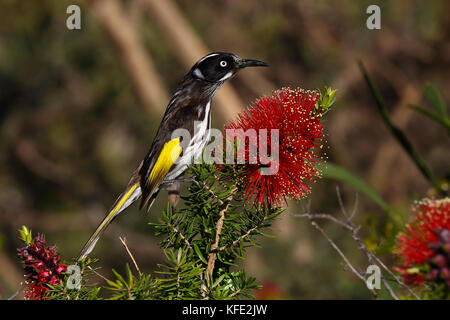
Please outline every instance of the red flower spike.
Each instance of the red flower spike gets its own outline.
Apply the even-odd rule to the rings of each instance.
[[[24,296],[26,300],[41,300],[45,299],[45,293],[48,289],[48,287],[40,285],[38,285],[28,284],[28,286],[24,293]]]
[[[49,285],[55,285],[59,284],[62,278],[62,273],[68,269],[64,264],[60,263],[61,257],[57,254],[55,246],[47,248],[45,239],[42,236],[38,235],[26,248],[18,249],[18,255],[24,265],[26,274],[25,276],[27,287],[25,291],[25,299],[32,300],[40,300],[45,299],[45,294],[49,289]]]
[[[448,270],[450,266],[450,256],[447,250],[447,246],[450,241],[450,198],[438,200],[425,199],[418,203],[413,210],[416,219],[410,224],[406,226],[406,231],[397,238],[397,248],[396,253],[399,257],[401,261],[401,265],[395,269],[402,274],[405,281],[411,284],[420,284],[427,280],[439,283],[445,283],[450,289],[450,284],[447,280]]]
[[[258,100],[244,112],[238,115],[237,119],[226,126],[225,129],[241,129],[245,132],[254,128],[260,140],[259,133],[261,129],[267,130],[267,141],[258,141],[257,148],[257,162],[253,164],[249,161],[249,155],[252,148],[245,140],[238,137],[238,142],[243,144],[245,151],[245,157],[244,172],[242,177],[247,201],[253,200],[257,206],[261,207],[266,203],[270,206],[279,206],[288,199],[301,199],[310,192],[309,183],[314,182],[320,175],[318,167],[323,162],[324,158],[320,152],[325,142],[322,125],[320,119],[322,115],[321,110],[316,110],[315,106],[320,96],[318,92],[298,89],[283,88],[269,97],[264,97]],[[274,174],[263,175],[260,170],[268,165],[260,151],[262,143],[266,143],[268,152],[272,150],[271,129],[277,129],[279,134],[279,152],[278,171]]]

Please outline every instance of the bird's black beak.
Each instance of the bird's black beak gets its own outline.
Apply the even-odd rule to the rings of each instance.
[[[262,67],[266,67],[270,66],[266,63],[262,61],[249,59],[243,59],[239,61],[238,62],[237,64],[239,68],[253,67],[257,67],[262,66]]]

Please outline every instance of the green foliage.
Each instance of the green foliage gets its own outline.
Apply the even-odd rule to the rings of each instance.
[[[68,289],[64,283],[54,286],[50,286],[50,290],[46,294],[46,299],[49,300],[103,300],[99,295],[101,288],[95,286],[91,288],[87,286],[82,286],[79,290],[75,289]]]
[[[188,195],[183,198],[185,206],[182,210],[175,211],[169,208],[163,213],[159,223],[153,224],[156,230],[156,235],[163,235],[160,245],[166,249],[166,256],[171,264],[164,267],[168,270],[159,274],[166,275],[167,280],[159,279],[167,282],[166,298],[199,298],[220,299],[237,298],[241,296],[250,297],[249,290],[257,288],[254,284],[255,279],[249,277],[242,271],[232,272],[231,268],[236,266],[235,261],[238,258],[243,260],[247,246],[259,246],[256,237],[260,235],[266,235],[261,230],[270,227],[272,220],[280,214],[283,210],[267,208],[259,209],[245,204],[245,198],[238,190],[236,169],[230,166],[224,166],[218,171],[214,165],[201,165],[190,168],[195,182],[190,185]],[[186,281],[187,287],[182,285]]]
[[[431,85],[431,84],[427,83],[424,87],[424,94],[426,98],[431,105],[440,116],[446,116],[447,114],[446,106],[444,102],[444,101],[436,88]]]
[[[409,105],[410,107],[411,108],[421,113],[426,116],[435,121],[441,125],[445,128],[448,134],[450,134],[450,119],[449,117],[440,115],[431,111],[420,106],[414,105]]]
[[[419,112],[433,120],[443,126],[449,136],[450,134],[450,119],[447,115],[447,108],[442,98],[436,88],[435,88],[430,84],[427,83],[424,87],[424,95],[427,100],[436,112],[433,112],[423,107],[415,105],[408,105],[413,109]]]
[[[239,296],[245,298],[251,299],[255,298],[248,292],[255,289],[260,289],[261,287],[255,284],[256,279],[253,277],[249,277],[246,275],[244,270],[233,272],[227,273],[222,270],[218,270],[222,275],[213,281],[209,280],[211,278],[206,278],[207,287],[207,296],[212,299],[223,300],[235,299],[234,298]]]
[[[378,112],[395,139],[396,139],[423,175],[433,186],[441,194],[445,195],[445,192],[439,182],[426,165],[409,140],[406,136],[393,122],[389,115],[384,101],[379,91],[376,87],[361,61],[360,60],[359,66],[371,94],[374,99]],[[442,112],[442,105],[443,103],[437,94],[438,92],[426,86],[425,93],[440,112]]]
[[[160,286],[156,298],[165,300],[180,299],[201,299],[200,291],[201,281],[204,270],[198,262],[196,257],[192,252],[184,251],[180,249],[176,252],[172,249],[167,249],[165,252],[168,262],[163,265],[159,265],[160,269],[157,273],[160,277],[156,279],[156,284]]]
[[[114,269],[113,272],[116,277],[115,281],[107,280],[109,287],[107,287],[113,294],[110,300],[140,300],[153,298],[156,290],[155,283],[151,280],[150,275],[140,274],[136,277],[132,274],[128,264],[126,264],[126,276],[125,278],[116,271]]]
[[[100,300],[102,299],[99,295],[101,288],[95,284],[88,284],[90,279],[96,271],[92,266],[98,260],[89,258],[77,263],[77,265],[80,269],[81,275],[80,284],[80,288],[72,288],[71,290],[68,284],[70,276],[66,274],[59,285],[49,285],[50,289],[46,294],[46,299],[51,300]]]
[[[113,269],[115,280],[106,280],[107,286],[103,288],[109,293],[107,298],[113,300],[122,299],[131,300],[150,299],[179,300],[202,299],[228,299],[253,298],[250,291],[260,288],[255,283],[256,279],[247,275],[244,270],[237,270],[236,259],[244,259],[247,246],[259,246],[257,236],[269,236],[262,231],[271,226],[271,222],[283,211],[278,208],[267,208],[259,209],[245,202],[245,198],[239,190],[238,168],[229,166],[199,165],[190,168],[194,181],[188,189],[187,195],[183,197],[184,207],[176,210],[169,206],[163,213],[158,223],[152,223],[156,234],[161,237],[160,245],[163,249],[167,259],[165,263],[159,265],[153,276],[139,272],[136,277],[127,264],[124,276]],[[83,280],[80,290],[67,288],[68,278],[64,278],[60,285],[52,287],[48,294],[48,299],[100,299],[98,295],[100,290],[97,285],[89,286],[87,280],[95,270],[91,268],[92,260],[79,263]]]

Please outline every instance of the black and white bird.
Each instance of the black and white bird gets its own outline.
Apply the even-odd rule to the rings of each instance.
[[[211,120],[211,101],[217,90],[240,70],[246,67],[268,66],[265,62],[241,58],[234,54],[217,52],[209,54],[199,60],[186,75],[178,86],[168,105],[156,135],[146,156],[132,176],[125,190],[118,198],[107,215],[87,242],[79,254],[78,260],[85,259],[93,249],[98,240],[107,227],[118,214],[141,197],[140,209],[145,207],[149,210],[161,188],[171,184],[178,180],[186,170],[188,165],[192,163],[192,159],[197,159],[201,154],[203,149],[209,140],[209,132]],[[190,134],[189,141],[182,140],[181,136],[174,136],[174,132],[181,129]]]

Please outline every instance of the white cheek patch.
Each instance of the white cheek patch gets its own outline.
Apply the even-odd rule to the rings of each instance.
[[[233,72],[229,71],[231,72],[229,72],[226,74],[220,79],[218,80],[220,81],[224,81],[230,78],[233,74]]]
[[[193,71],[193,75],[200,79],[205,79],[203,73],[199,70],[201,69],[197,68]]]

